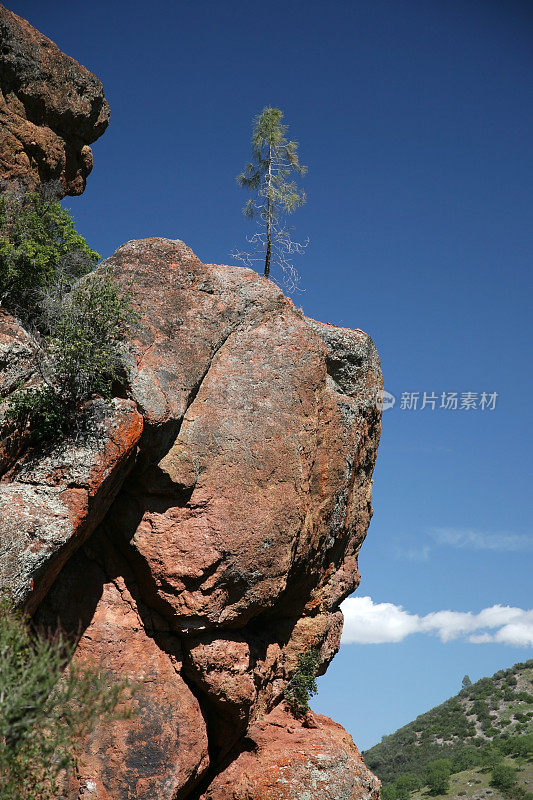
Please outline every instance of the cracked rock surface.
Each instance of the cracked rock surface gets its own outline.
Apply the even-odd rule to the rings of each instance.
[[[97,402],[97,434],[89,441],[67,443],[40,457],[21,454],[0,480],[0,549],[6,581],[44,624],[59,622],[78,642],[75,659],[100,662],[110,674],[126,675],[142,686],[134,700],[139,712],[133,719],[98,728],[86,746],[73,788],[79,798],[191,800],[376,800],[380,785],[366,769],[349,735],[323,716],[305,728],[284,709],[283,692],[301,654],[310,646],[318,648],[322,674],[339,648],[342,621],[339,605],[359,584],[357,557],[371,518],[371,478],[379,440],[380,414],[376,401],[382,383],[379,359],[371,339],[363,331],[343,329],[309,320],[270,281],[245,268],[203,264],[182,241],[149,239],[126,243],[101,266],[132,293],[138,313],[128,358],[125,398]],[[2,552],[7,530],[12,543]]]

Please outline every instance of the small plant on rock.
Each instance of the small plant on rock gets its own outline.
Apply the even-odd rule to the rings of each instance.
[[[95,273],[81,280],[68,295],[49,298],[42,314],[49,332],[36,352],[36,362],[41,380],[40,386],[18,390],[7,402],[6,419],[12,421],[20,432],[28,428],[34,443],[51,440],[70,430],[78,419],[82,403],[94,395],[110,398],[113,382],[120,377],[124,341],[133,313],[129,298],[121,293],[116,283],[106,274]]]
[[[68,211],[62,208],[53,185],[47,185],[35,192],[26,192],[22,189],[10,189],[0,186],[0,305],[10,313],[19,318],[24,326],[41,329],[44,323],[41,304],[43,295],[59,283],[69,288],[77,279],[91,271],[99,259],[99,255],[89,247],[76,229]]]
[[[299,655],[296,669],[285,689],[284,694],[285,702],[295,717],[305,717],[310,710],[309,699],[317,693],[317,687],[316,680],[319,664],[319,649],[312,647]]]

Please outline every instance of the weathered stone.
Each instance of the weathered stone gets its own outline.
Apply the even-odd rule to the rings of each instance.
[[[7,479],[0,483],[0,586],[11,591],[17,604],[24,605],[30,611],[36,607],[69,557],[100,523],[133,464],[136,447],[142,432],[142,418],[131,401],[117,399],[108,404],[98,400],[91,403],[85,428],[43,454],[29,454]]]
[[[277,708],[249,729],[247,748],[220,774],[211,783],[201,800],[379,800],[380,782],[366,767],[351,738],[342,727],[326,717],[313,714],[305,727],[296,721],[281,707]]]
[[[245,624],[270,608],[274,616],[299,614],[307,603],[313,615],[325,604],[339,604],[357,585],[356,556],[370,520],[371,473],[379,432],[379,415],[375,400],[382,379],[374,346],[366,334],[329,327],[327,336],[315,322],[310,324],[270,282],[248,269],[202,265],[183,243],[166,240],[144,240],[126,244],[103,265],[120,282],[134,287],[141,317],[133,344],[132,389],[147,421],[144,444],[152,464],[126,484],[107,521],[128,540],[153,577],[160,600],[173,608],[174,624],[183,630]],[[345,382],[333,383],[328,368],[338,340],[353,354]]]
[[[16,320],[0,308],[0,479],[14,462],[23,448],[26,439],[25,432],[18,431],[14,425],[6,419],[4,398],[8,398],[10,394],[18,388],[24,386],[32,377],[35,368],[34,357],[34,344],[30,335],[20,326]]]
[[[8,182],[21,183],[31,190],[48,181],[60,181],[64,194],[80,195],[85,187],[86,179],[92,168],[92,153],[89,145],[102,135],[109,123],[109,109],[100,81],[84,67],[65,54],[51,41],[35,29],[25,20],[0,5],[0,177]]]
[[[6,396],[20,385],[26,382],[34,370],[33,354],[34,348],[30,335],[17,323],[15,319],[0,308],[0,399]]]
[[[226,754],[245,733],[251,721],[266,713],[281,700],[288,678],[296,669],[299,655],[311,646],[318,650],[321,667],[319,671],[322,675],[339,647],[342,628],[342,612],[338,611],[313,616],[278,621],[268,620],[263,625],[233,633],[208,633],[195,637],[185,637],[183,646],[185,654],[184,669],[189,680],[197,686],[208,718],[213,721],[211,728],[211,746],[219,758]]]
[[[371,518],[371,479],[379,437],[380,413],[376,400],[382,385],[378,355],[367,334],[310,321],[270,281],[245,268],[202,264],[184,243],[163,238],[128,242],[100,267],[131,292],[139,315],[133,328],[124,390],[131,399],[94,406],[102,409],[97,448],[87,438],[15,464],[0,483],[1,523],[13,541],[0,538],[0,559],[18,594],[32,608],[45,595],[38,618],[82,634],[74,658],[98,663],[111,674],[146,680],[136,700],[141,710],[136,720],[98,728],[84,750],[76,786],[79,796],[113,800],[138,797],[173,800],[205,794],[206,800],[292,800],[376,800],[377,786],[347,734],[325,718],[310,718],[305,729],[278,706],[300,655],[311,647],[318,649],[319,672],[324,672],[339,646],[342,624],[341,601],[358,586],[357,557]],[[121,432],[111,432],[117,414],[122,421]]]
[[[151,798],[155,800],[174,800],[179,792],[189,792],[204,774],[209,764],[207,734],[199,704],[181,677],[181,649],[177,636],[159,633],[154,629],[152,612],[139,601],[138,588],[120,554],[114,551],[105,538],[96,536],[72,558],[39,610],[38,622],[54,629],[57,623],[78,641],[74,662],[78,665],[97,664],[104,668],[109,681],[129,680],[134,689],[132,701],[126,704],[134,714],[128,718],[97,724],[80,759],[70,787],[78,796],[103,800],[128,800],[132,798]]]

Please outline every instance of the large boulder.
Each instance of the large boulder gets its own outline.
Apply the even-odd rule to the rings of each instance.
[[[128,242],[100,267],[131,293],[136,311],[121,398],[102,405],[97,447],[73,439],[45,454],[19,458],[0,482],[2,524],[14,541],[4,559],[28,608],[41,601],[36,618],[45,625],[59,623],[77,642],[76,660],[95,663],[140,685],[137,718],[109,729],[100,726],[85,748],[76,777],[79,796],[113,800],[137,797],[171,800],[188,797],[225,798],[233,781],[246,800],[282,797],[273,782],[271,795],[253,794],[245,775],[259,775],[275,757],[277,731],[292,797],[371,799],[378,790],[344,731],[321,717],[313,728],[302,728],[280,705],[286,685],[308,647],[318,650],[318,672],[324,672],[339,647],[342,624],[341,603],[358,585],[357,557],[371,518],[371,478],[379,440],[381,372],[376,349],[367,334],[308,320],[273,283],[246,268],[203,264],[184,243],[161,238]],[[313,795],[314,775],[321,768],[326,783]],[[124,435],[112,428],[120,418]],[[253,738],[254,755],[246,749]]]
[[[23,184],[29,191],[49,181],[59,181],[64,195],[78,195],[82,193],[93,163],[90,145],[105,131],[109,121],[109,109],[101,82],[84,67],[65,54],[49,39],[34,28],[25,20],[0,5],[0,176],[4,181]]]

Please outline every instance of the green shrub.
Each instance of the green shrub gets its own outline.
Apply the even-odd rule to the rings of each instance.
[[[418,790],[421,787],[422,783],[421,779],[416,775],[412,773],[406,773],[398,777],[395,783],[396,793],[397,800],[406,800],[409,796],[410,792]]]
[[[53,387],[45,386],[39,386],[20,390],[14,393],[6,402],[5,417],[7,421],[12,423],[18,431],[24,431],[29,427],[31,440],[37,445],[41,442],[59,438],[68,428],[66,413],[60,395]]]
[[[480,762],[480,753],[475,747],[464,747],[452,760],[452,765],[451,769],[452,773],[457,773],[478,765]]]
[[[298,656],[297,667],[286,687],[284,693],[284,698],[286,703],[293,714],[297,717],[305,716],[309,709],[309,698],[316,694],[317,690],[316,678],[319,664],[319,651],[315,648],[310,648]]]
[[[500,741],[499,748],[504,755],[509,755],[513,757],[526,758],[533,755],[533,733],[523,735],[511,735]]]
[[[120,378],[124,339],[133,314],[128,296],[121,293],[116,283],[106,274],[94,273],[84,278],[67,296],[49,303],[46,310],[47,325],[49,332],[36,356],[40,373],[44,380],[44,385],[18,390],[6,402],[5,417],[21,432],[28,427],[34,443],[55,439],[70,430],[79,418],[82,403],[93,395],[110,398],[113,382]]]
[[[383,800],[398,800],[396,787],[395,784],[383,784],[381,794]]]
[[[517,772],[515,768],[509,765],[503,764],[497,764],[492,771],[490,785],[499,790],[505,792],[515,786],[517,779]]]
[[[94,395],[111,397],[113,382],[120,379],[123,341],[133,313],[128,295],[121,292],[109,275],[92,271],[98,257],[76,230],[69,214],[54,197],[54,187],[46,187],[42,192],[4,191],[0,198],[0,304],[35,333],[35,371],[40,380],[38,385],[21,389],[4,402],[3,417],[9,427],[29,433],[34,444],[53,439],[70,430],[79,417],[83,403]]]
[[[127,327],[132,318],[132,311],[130,302],[109,275],[96,273],[87,277],[67,296],[55,304],[50,322],[51,335],[48,340],[51,378],[62,395],[75,405],[95,393],[109,398],[113,381],[120,373],[122,349],[121,344],[125,338]]]
[[[449,782],[451,771],[451,764],[449,759],[437,759],[429,764],[426,771],[426,781],[431,795],[436,795],[447,794],[449,787]]]
[[[7,190],[0,193],[0,305],[20,319],[25,326],[29,325],[42,329],[41,301],[44,295],[59,284],[68,290],[74,281],[91,270],[99,259],[99,255],[89,247],[76,229],[68,211],[63,207],[46,186],[42,191],[29,193],[19,190]]]
[[[491,743],[489,743],[484,745],[481,750],[479,762],[483,770],[490,771],[497,765],[501,763],[503,759],[503,755],[500,748]]]
[[[49,800],[58,797],[58,779],[61,772],[74,767],[81,742],[101,717],[129,716],[128,710],[118,713],[119,702],[126,700],[130,689],[125,681],[109,683],[105,675],[90,668],[80,668],[68,664],[73,649],[59,633],[50,638],[32,633],[27,620],[13,608],[6,595],[0,597],[0,797],[4,800]]]
[[[401,784],[399,786],[398,781],[394,784],[395,790],[395,796],[396,800],[408,800],[409,796],[409,789],[405,786]]]

